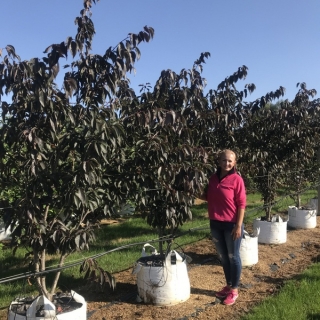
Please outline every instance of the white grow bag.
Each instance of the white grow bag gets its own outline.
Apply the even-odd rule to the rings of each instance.
[[[87,320],[87,305],[85,300],[82,296],[78,294],[73,291],[70,291],[74,301],[82,304],[82,306],[69,312],[64,312],[60,314],[56,310],[55,305],[45,297],[42,295],[37,297],[26,311],[26,314],[24,315],[14,312],[17,306],[22,305],[25,301],[25,299],[18,299],[12,302],[9,308],[8,313],[8,320]],[[43,316],[36,316],[38,311],[41,307]]]
[[[11,239],[11,234],[10,227],[6,229],[5,230],[5,225],[3,221],[1,221],[0,224],[0,241],[7,240]]]
[[[244,233],[243,237],[241,240],[240,251],[240,255],[243,268],[244,267],[248,267],[254,265],[258,263],[258,236],[260,232],[260,229],[255,229],[253,236],[250,236],[245,230]]]
[[[276,215],[272,217],[272,221],[264,221],[260,219],[262,218],[255,219],[253,222],[253,228],[255,229],[259,228],[260,232],[258,236],[258,243],[271,244],[281,244],[286,242],[287,240],[287,222],[289,221],[283,221],[279,215]]]
[[[293,206],[289,206],[288,209],[288,214],[289,218],[288,225],[290,227],[300,229],[298,228],[305,229],[315,228],[317,224],[317,211],[314,209],[298,209],[297,207]]]
[[[187,264],[186,259],[182,257],[179,253],[174,250],[170,251],[163,262],[163,256],[161,257],[157,252],[155,248],[149,244],[145,244],[142,251],[142,257],[137,262],[132,273],[137,275],[138,297],[145,303],[150,303],[156,305],[174,305],[185,301],[190,298],[190,283],[187,270]],[[153,254],[149,256],[146,256],[145,249],[148,245],[153,248]]]
[[[309,200],[308,207],[309,207],[316,210],[317,211],[317,215],[320,215],[320,213],[318,211],[318,198],[313,198]]]

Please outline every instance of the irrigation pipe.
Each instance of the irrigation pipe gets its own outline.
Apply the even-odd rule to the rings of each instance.
[[[14,281],[22,279],[31,278],[37,277],[42,275],[63,270],[80,265],[87,259],[96,259],[105,255],[109,253],[139,245],[143,245],[147,243],[163,242],[173,240],[186,234],[199,230],[207,229],[203,227],[198,227],[196,228],[192,228],[187,231],[177,235],[160,238],[158,239],[148,240],[131,244],[124,245],[107,251],[102,253],[87,257],[79,261],[67,264],[63,266],[55,268],[49,268],[43,271],[33,272],[28,272],[21,274],[0,279],[0,284]]]
[[[290,193],[292,194],[288,194],[282,197],[278,200],[272,203],[265,204],[261,206],[251,209],[253,210],[245,211],[247,212],[245,213],[250,215],[251,212],[258,211],[259,209],[263,210],[266,208],[271,207],[269,206],[274,206],[287,198],[293,196],[297,194],[295,193]],[[307,191],[311,189],[314,189],[319,187],[320,186],[320,182],[318,182],[318,183],[302,190],[299,192],[302,194]]]
[[[204,227],[200,226],[200,227],[189,229],[186,231],[177,235],[150,240],[139,242],[118,247],[105,252],[88,257],[72,263],[67,264],[63,266],[54,268],[49,268],[43,271],[33,272],[28,272],[9,277],[4,278],[0,279],[0,284],[28,278],[35,277],[46,274],[63,270],[80,265],[86,260],[91,258],[92,259],[96,259],[105,255],[109,253],[139,245],[142,245],[146,243],[150,243],[170,241],[194,231],[209,229],[209,226]],[[266,204],[265,205],[258,207],[246,212],[246,214],[251,214],[251,213],[260,209],[264,209],[272,204]],[[289,194],[284,196],[277,201],[273,203],[272,206],[295,194]],[[319,186],[320,183],[317,184],[304,189],[301,193]],[[1,209],[5,208],[0,208]]]

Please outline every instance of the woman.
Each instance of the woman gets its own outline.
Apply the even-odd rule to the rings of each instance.
[[[246,203],[246,193],[243,180],[237,172],[235,168],[236,162],[236,154],[231,150],[226,149],[219,154],[219,166],[216,173],[211,176],[206,194],[205,193],[204,198],[208,203],[208,210],[210,221],[210,227],[212,236],[212,240],[215,246],[224,271],[226,286],[216,293],[216,298],[224,299],[223,303],[226,305],[233,305],[238,297],[238,289],[242,267],[240,256],[240,245],[243,234],[243,221]]]

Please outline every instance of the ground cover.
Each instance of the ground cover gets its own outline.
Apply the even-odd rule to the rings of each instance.
[[[298,275],[311,264],[318,261],[320,244],[320,227],[314,229],[298,230],[288,230],[287,243],[278,245],[265,245],[259,244],[259,261],[255,266],[244,268],[241,279],[240,295],[235,305],[231,306],[225,306],[214,297],[214,292],[223,286],[223,273],[213,246],[209,238],[186,247],[183,251],[193,259],[189,266],[189,274],[191,285],[191,295],[189,300],[174,306],[160,307],[136,302],[137,293],[136,288],[136,276],[132,274],[131,268],[115,275],[118,284],[115,292],[100,293],[96,291],[81,290],[88,301],[88,319],[92,320],[115,319],[138,319],[142,320],[157,319],[238,319],[247,313],[256,305],[268,297],[276,295],[287,280],[292,279]],[[318,216],[318,226],[320,221]]]
[[[137,291],[136,286],[136,278],[132,273],[132,267],[120,272],[114,273],[117,281],[117,288],[115,292],[108,290],[102,292],[95,287],[86,285],[79,279],[72,288],[85,297],[88,302],[88,319],[157,319],[224,319],[229,318],[236,319],[250,310],[255,305],[266,298],[277,294],[285,281],[294,277],[312,263],[316,261],[319,253],[319,246],[320,228],[304,230],[289,230],[287,243],[279,245],[259,245],[259,263],[253,267],[244,269],[241,281],[241,294],[236,304],[231,307],[225,307],[214,298],[214,291],[219,289],[223,283],[223,275],[213,246],[209,237],[209,230],[203,232],[206,236],[203,240],[187,244],[183,250],[194,260],[188,266],[191,285],[191,296],[188,301],[171,307],[157,307],[136,302]],[[201,206],[195,206],[194,210],[199,210],[199,213],[195,213],[198,219],[206,215],[205,204]],[[6,319],[6,306],[0,312],[0,319]],[[251,222],[246,222],[246,229],[250,231]],[[74,270],[74,278],[78,277],[78,268]],[[113,220],[115,226],[124,220]],[[182,237],[176,240],[184,245]],[[67,281],[72,282],[70,276]],[[6,291],[10,291],[7,286]]]

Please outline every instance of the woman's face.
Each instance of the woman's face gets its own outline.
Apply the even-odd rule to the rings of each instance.
[[[236,158],[234,153],[229,151],[228,151],[220,155],[219,164],[223,173],[227,173],[228,172],[235,166],[236,162]]]

